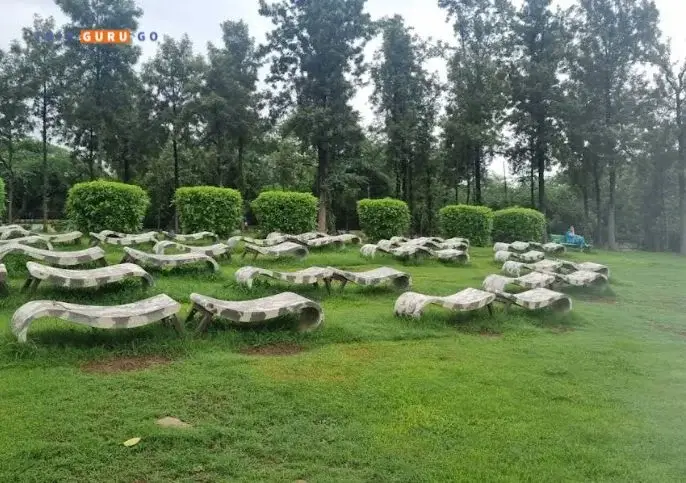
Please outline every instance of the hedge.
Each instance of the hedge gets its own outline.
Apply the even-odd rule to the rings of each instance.
[[[264,235],[276,231],[284,233],[295,234],[304,233],[315,229],[318,205],[318,199],[310,193],[283,191],[264,191],[250,204],[261,231]]]
[[[240,228],[243,215],[243,200],[240,192],[234,189],[211,186],[196,186],[192,187],[181,187],[176,190],[174,200],[179,217],[181,228],[184,233],[191,233],[203,231],[211,231],[221,237],[225,237],[231,235],[235,229]]]
[[[533,241],[542,241],[544,237],[546,228],[546,219],[542,213],[534,209],[517,207],[512,207],[494,212],[493,217],[493,224],[492,237],[494,242]]]
[[[0,217],[4,216],[4,215],[6,211],[6,195],[4,179],[0,178]]]
[[[360,226],[366,235],[373,240],[386,239],[396,236],[404,235],[408,230],[410,223],[410,212],[407,204],[403,201],[391,198],[384,198],[380,199],[362,199],[357,202],[357,212]]]
[[[442,235],[447,238],[458,237],[463,237],[469,239],[472,246],[485,246],[489,244],[493,220],[493,211],[489,208],[484,206],[464,205],[449,205],[439,209],[439,224]]]
[[[99,180],[96,181],[77,183],[68,192],[66,204],[66,210],[67,216],[77,229],[85,233],[92,232],[98,232],[105,229],[129,233],[135,233],[142,228],[143,219],[150,203],[148,194],[139,186],[118,182]]]

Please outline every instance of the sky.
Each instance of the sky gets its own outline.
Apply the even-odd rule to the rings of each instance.
[[[161,38],[164,34],[179,39],[184,33],[188,34],[196,50],[204,52],[208,42],[221,44],[221,33],[219,25],[221,21],[243,19],[258,42],[263,41],[266,33],[271,29],[270,21],[258,15],[258,0],[136,0],[144,12],[138,30],[145,32],[148,39],[150,32],[156,32]],[[453,36],[452,28],[445,20],[445,12],[439,8],[437,0],[367,0],[367,11],[375,19],[396,14],[402,15],[408,25],[412,26],[417,34],[423,37],[452,42]],[[21,28],[32,24],[32,17],[36,13],[44,17],[54,16],[58,24],[66,23],[67,19],[52,0],[0,0],[0,48],[6,48],[12,39],[21,37]],[[671,38],[674,59],[686,59],[686,31],[683,26],[686,15],[686,0],[655,0],[661,15],[660,26],[664,35]],[[353,104],[367,124],[374,120],[369,101],[371,88],[367,87],[358,92]],[[139,43],[143,51],[142,61],[154,55],[156,47],[155,42],[147,40]],[[445,66],[439,59],[427,67],[438,72],[441,77],[445,78]],[[367,46],[369,58],[379,45],[378,40]],[[553,0],[559,5],[566,8],[573,0]]]

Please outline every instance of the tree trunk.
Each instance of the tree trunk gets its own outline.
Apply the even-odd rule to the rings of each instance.
[[[611,164],[609,171],[609,196],[607,224],[608,232],[608,245],[610,250],[616,250],[617,246],[616,241],[615,202],[616,174],[615,166]]]
[[[678,183],[679,191],[678,195],[680,219],[680,254],[686,255],[686,130],[683,121],[681,92],[683,91],[683,85],[681,85],[676,97],[676,119],[678,130]]]
[[[470,204],[471,192],[471,177],[472,176],[468,175],[467,180],[467,186],[466,199],[466,203],[467,205]]]
[[[474,199],[476,205],[481,205],[482,200],[481,195],[481,165],[482,161],[481,157],[482,153],[482,147],[478,143],[475,149],[474,164]]]
[[[536,150],[536,154],[538,171],[538,210],[546,216],[547,216],[547,209],[545,199],[545,181],[544,177],[545,171],[545,153],[543,150],[542,146],[538,145]]]
[[[47,90],[45,82],[43,84],[43,90],[41,115],[42,119],[42,128],[41,132],[42,138],[42,149],[43,153],[42,166],[42,178],[43,183],[42,190],[43,231],[47,233],[48,229],[49,183],[49,178],[47,158],[48,145],[47,138],[47,126],[48,122],[47,117]]]
[[[427,217],[427,221],[428,227],[427,232],[431,233],[433,229],[433,197],[431,187],[432,175],[430,170],[428,170],[426,178],[426,187],[425,185],[426,193]]]
[[[595,228],[595,244],[602,244],[602,208],[600,180],[601,173],[598,165],[599,161],[595,155],[593,161],[593,174],[594,192],[596,207],[596,214],[597,220]]]
[[[244,141],[242,136],[238,138],[237,155],[237,160],[238,181],[237,183],[238,189],[244,196],[245,192],[245,180],[243,163],[244,153]]]
[[[179,170],[178,149],[177,145],[176,132],[174,132],[172,138],[172,143],[174,166],[174,192],[173,196],[175,196],[176,191],[179,187]],[[175,206],[174,209],[174,230],[178,233],[179,229],[179,225],[178,212]]]
[[[94,165],[95,161],[94,140],[94,132],[92,128],[89,128],[89,140],[88,147],[89,151],[88,158],[88,167],[87,165],[90,180],[92,181],[95,180]]]
[[[503,176],[504,184],[504,203],[506,207],[508,204],[508,196],[507,175],[506,162],[507,161],[503,160],[503,172],[504,178]]]
[[[530,170],[530,177],[529,181],[530,187],[530,203],[532,208],[536,208],[535,201],[535,170],[534,165],[535,164],[531,163]]]
[[[316,185],[317,189],[317,194],[319,198],[318,217],[318,230],[322,232],[327,232],[327,212],[328,206],[327,179],[329,159],[329,152],[327,147],[323,143],[318,146],[318,158],[317,181]]]
[[[410,229],[413,233],[416,229],[415,211],[414,207],[413,190],[412,177],[413,179],[412,164],[408,158],[406,165],[406,178],[405,193],[409,211],[410,213]]]

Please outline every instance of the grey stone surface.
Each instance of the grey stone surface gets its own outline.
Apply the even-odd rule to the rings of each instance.
[[[165,254],[166,251],[171,248],[184,252],[191,253],[201,253],[215,258],[218,257],[223,256],[230,259],[230,247],[225,244],[219,243],[207,246],[191,246],[168,240],[163,240],[155,244],[152,251],[157,254]]]
[[[298,294],[290,292],[284,292],[277,295],[245,301],[231,301],[221,300],[195,293],[190,294],[190,298],[193,305],[187,321],[191,320],[197,312],[204,315],[198,327],[198,332],[204,331],[212,318],[217,317],[241,324],[248,324],[262,322],[286,315],[296,315],[299,319],[299,331],[310,331],[319,327],[323,320],[323,311],[319,304]]]
[[[142,266],[150,266],[158,268],[171,268],[198,263],[204,263],[215,272],[219,271],[219,264],[211,257],[202,253],[188,253],[164,255],[145,252],[128,247],[124,247],[125,255],[121,263],[132,262]]]
[[[497,262],[505,262],[509,260],[518,261],[528,263],[539,261],[545,259],[545,254],[542,252],[533,250],[523,253],[515,253],[515,252],[500,250],[502,251],[496,251],[494,255],[494,260]]]
[[[14,314],[10,322],[11,330],[20,342],[26,342],[28,328],[33,320],[43,317],[54,317],[78,324],[97,328],[108,329],[135,328],[163,320],[173,321],[177,330],[183,330],[176,316],[180,309],[180,304],[163,293],[137,302],[122,305],[108,306],[82,305],[50,300],[40,300],[28,302],[20,307]]]
[[[101,242],[112,245],[125,246],[130,246],[148,243],[153,243],[157,242],[158,233],[153,231],[140,234],[128,234],[124,236],[106,236]]]
[[[16,225],[11,225],[3,231],[0,231],[0,240],[5,240],[14,238],[31,236],[36,234],[29,231],[20,226]]]
[[[440,306],[453,311],[471,311],[486,307],[490,307],[496,297],[494,294],[474,288],[467,288],[455,294],[447,296],[431,296],[413,292],[405,292],[395,301],[394,313],[398,316],[407,316],[417,318],[421,317],[424,310],[427,306],[432,304]]]
[[[236,282],[252,288],[253,280],[261,276],[283,281],[294,284],[309,285],[324,281],[331,275],[331,269],[313,266],[305,269],[291,272],[271,270],[250,266],[246,266],[239,269],[235,272]]]
[[[4,264],[0,264],[0,289],[4,290],[5,292],[7,289],[7,270],[5,265]]]
[[[531,273],[521,276],[515,278],[507,277],[500,275],[494,274],[487,276],[482,285],[483,289],[490,292],[500,291],[504,291],[507,285],[512,284],[529,289],[545,287],[548,287],[555,283],[556,279],[554,275],[537,272],[531,272]]]
[[[489,286],[489,291],[495,294],[498,300],[505,303],[509,308],[509,305],[514,304],[529,310],[536,310],[551,307],[554,311],[567,312],[571,310],[572,306],[572,301],[567,295],[545,288],[536,288],[528,290],[524,292],[513,294]]]
[[[217,242],[218,237],[215,233],[207,231],[198,232],[189,234],[175,234],[168,232],[164,232],[165,235],[174,241],[182,243],[193,241],[198,241],[209,238]]]
[[[51,265],[64,266],[72,266],[79,265],[101,260],[105,263],[104,259],[105,253],[103,249],[99,247],[92,247],[84,250],[68,251],[63,251],[45,250],[21,244],[7,244],[0,247],[0,260],[10,253],[20,253],[34,259],[39,260]]]
[[[343,248],[344,242],[337,236],[327,236],[323,237],[319,237],[310,239],[305,242],[308,248],[319,248],[329,246],[333,246],[339,248]]]
[[[432,256],[436,257],[438,260],[446,262],[455,262],[465,264],[470,261],[470,257],[468,253],[464,250],[452,249],[441,249],[437,250],[432,250],[431,252]]]
[[[33,235],[29,236],[4,240],[0,240],[0,246],[10,244],[16,243],[26,245],[41,245],[49,250],[53,250],[53,246],[51,242],[46,239],[42,236],[38,235]]]
[[[73,231],[65,233],[46,234],[42,234],[39,236],[54,244],[70,243],[74,243],[78,241],[83,236],[82,232],[78,231]]]
[[[29,273],[25,288],[33,286],[34,290],[40,281],[44,281],[58,287],[71,288],[97,287],[120,281],[127,278],[134,277],[142,278],[145,285],[150,286],[154,284],[153,278],[142,268],[136,264],[128,263],[83,270],[64,269],[44,265],[34,262],[27,262],[26,266]]]

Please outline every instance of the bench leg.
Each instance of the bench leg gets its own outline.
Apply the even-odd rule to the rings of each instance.
[[[492,318],[493,315],[493,311],[492,304],[489,304],[485,307],[487,307],[489,314]]]
[[[26,280],[21,289],[21,292],[25,292],[31,285],[33,281],[33,277],[30,275],[29,275]]]
[[[182,323],[178,316],[178,314],[174,314],[173,316],[169,317],[169,319],[171,322],[174,328],[180,336],[184,331],[184,328]]]
[[[203,312],[203,316],[199,323],[197,327],[196,332],[198,334],[204,333],[207,329],[212,318],[212,314],[208,312],[202,311]]]
[[[185,320],[185,324],[188,324],[194,317],[197,312],[198,309],[194,306],[192,306]]]
[[[35,280],[34,278],[33,284],[30,290],[31,290],[32,293],[36,291],[41,281],[41,279],[36,278]]]
[[[104,267],[108,266],[106,259],[104,257],[98,260],[98,264],[102,267]]]
[[[324,280],[325,287],[327,291],[327,294],[331,295],[331,280],[327,278]]]

